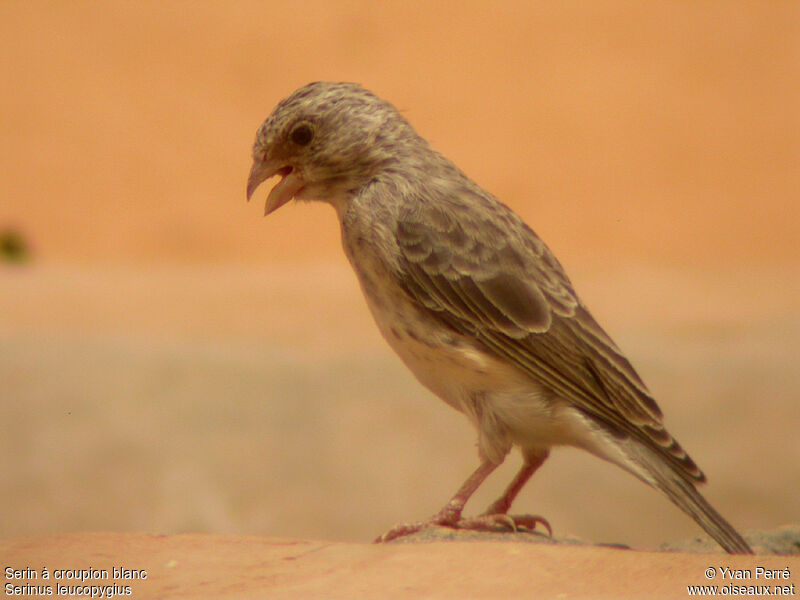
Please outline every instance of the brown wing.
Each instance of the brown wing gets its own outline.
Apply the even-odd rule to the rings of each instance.
[[[417,202],[399,215],[396,237],[402,256],[402,282],[408,294],[430,310],[448,327],[478,339],[487,349],[510,360],[535,380],[620,435],[633,436],[661,452],[682,476],[701,482],[705,477],[662,425],[660,409],[629,362],[579,300],[559,263],[543,243],[512,211],[492,198],[477,195],[468,203],[451,199],[439,205]]]

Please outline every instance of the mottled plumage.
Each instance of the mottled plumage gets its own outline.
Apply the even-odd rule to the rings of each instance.
[[[257,133],[247,194],[249,198],[261,182],[277,173],[283,177],[268,196],[267,214],[293,198],[321,200],[334,205],[341,223],[343,245],[382,334],[420,381],[446,402],[468,416],[478,430],[481,466],[442,512],[429,521],[397,527],[383,538],[388,540],[432,524],[479,528],[500,525],[534,525],[540,518],[504,515],[519,490],[555,445],[574,445],[615,463],[662,491],[730,552],[750,552],[746,543],[694,488],[705,476],[663,425],[661,411],[630,363],[581,302],[558,261],[531,229],[515,213],[469,179],[455,165],[428,145],[394,107],[355,84],[316,82],[299,89],[276,107]],[[464,502],[515,444],[521,448],[526,464],[505,494],[478,519],[461,519]]]

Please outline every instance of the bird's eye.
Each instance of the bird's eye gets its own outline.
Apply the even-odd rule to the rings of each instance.
[[[309,123],[300,123],[294,127],[290,134],[290,137],[293,142],[299,146],[306,146],[312,141],[314,133]]]

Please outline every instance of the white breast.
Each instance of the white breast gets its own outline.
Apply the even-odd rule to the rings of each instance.
[[[356,217],[343,221],[342,236],[344,249],[357,275],[368,305],[384,338],[421,383],[450,406],[465,414],[478,430],[480,452],[492,461],[500,462],[513,444],[521,446],[523,451],[538,452],[563,444],[581,447],[614,462],[619,462],[618,456],[611,457],[605,440],[599,439],[597,427],[570,403],[549,393],[521,369],[483,349],[478,342],[454,332],[437,321],[431,312],[410,299],[398,282],[393,271],[392,256],[397,256],[396,248],[386,247],[393,242],[393,235],[376,236],[375,224],[368,230]]]

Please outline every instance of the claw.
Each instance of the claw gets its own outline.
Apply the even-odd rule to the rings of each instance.
[[[394,527],[387,532],[377,538],[372,542],[376,544],[388,542],[394,539],[410,535],[430,526],[436,524],[431,522],[419,522],[417,523],[401,524]]]
[[[506,515],[502,515],[502,517],[496,521],[501,521],[506,523],[514,533],[518,533],[518,528],[517,524],[514,519]]]
[[[456,526],[460,529],[472,529],[489,531],[493,529],[500,528],[506,529],[516,533],[518,532],[517,524],[514,519],[506,514],[492,514],[488,515],[481,515],[475,518],[461,520]]]
[[[487,531],[502,529],[515,533],[532,532],[536,530],[536,525],[540,524],[546,528],[549,538],[553,535],[552,529],[547,520],[542,517],[534,515],[509,515],[502,513],[483,514],[473,518],[460,519],[444,519],[441,514],[434,517],[427,521],[397,525],[386,533],[375,539],[373,543],[384,543],[402,537],[413,534],[428,528],[435,526],[466,530]]]
[[[517,515],[509,517],[515,521],[516,525],[532,531],[536,529],[537,524],[544,526],[548,533],[548,536],[552,538],[553,534],[552,528],[547,520],[540,516],[527,514],[525,515]]]

